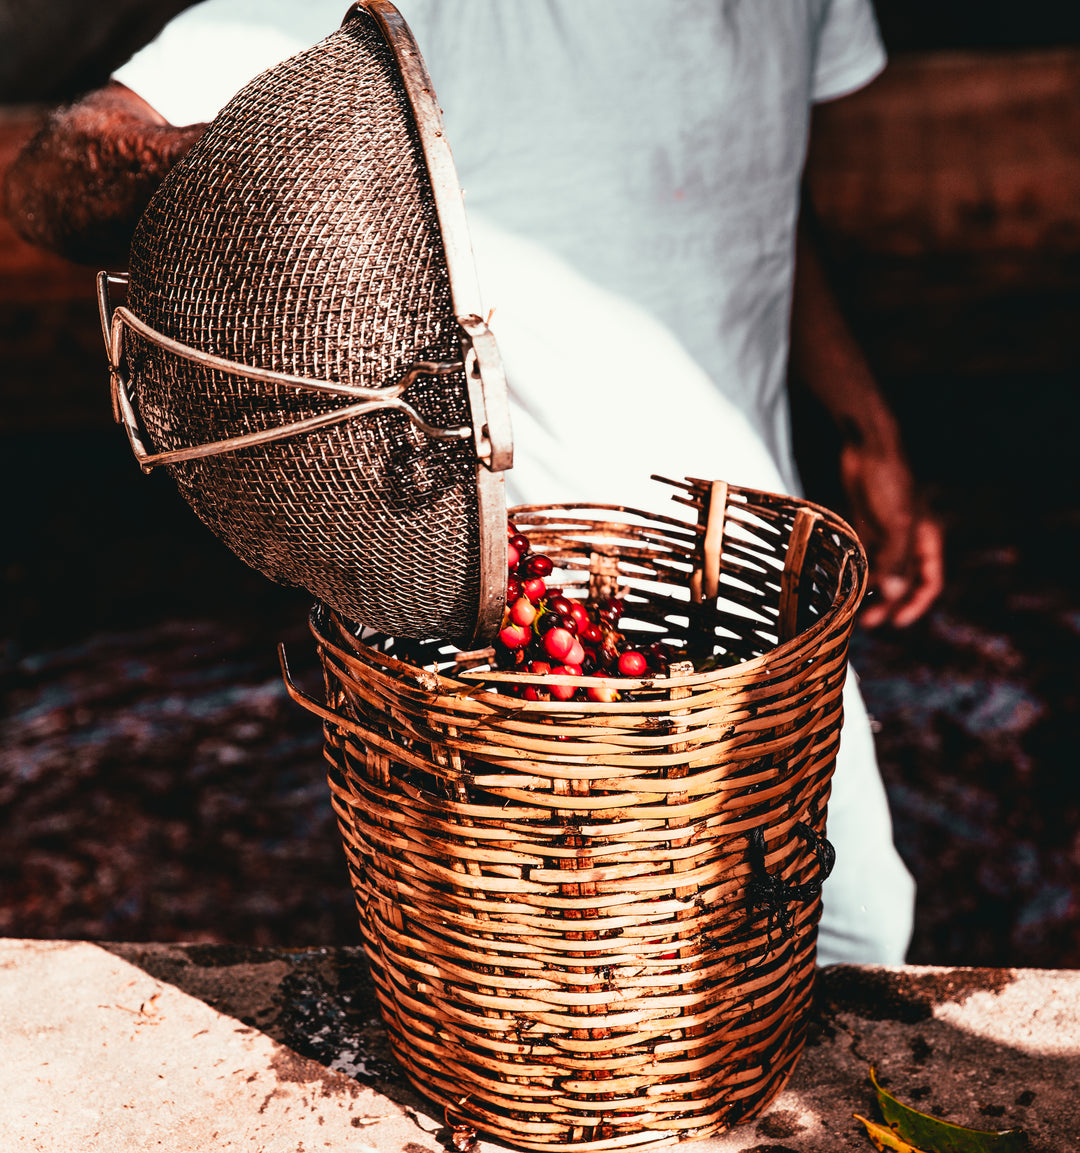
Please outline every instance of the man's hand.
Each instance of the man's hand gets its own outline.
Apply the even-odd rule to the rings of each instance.
[[[895,419],[839,309],[823,271],[809,229],[800,221],[792,318],[792,364],[796,372],[829,413],[842,434],[840,472],[850,506],[849,514],[869,556],[872,598],[861,618],[866,627],[888,623],[902,628],[921,618],[940,593],[944,581],[943,536],[939,523],[920,506]]]
[[[841,449],[840,470],[856,530],[867,549],[870,560],[870,586],[874,596],[860,618],[865,627],[872,628],[888,623],[900,628],[911,624],[926,612],[942,591],[944,580],[943,537],[939,521],[918,506],[909,468],[901,455],[849,442]]]

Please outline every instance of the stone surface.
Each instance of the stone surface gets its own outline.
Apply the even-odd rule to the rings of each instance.
[[[60,1153],[129,1153],[219,1150],[303,1153],[329,1148],[357,1153],[438,1153],[455,1148],[445,1118],[409,1086],[389,1053],[359,949],[280,950],[210,945],[106,945],[64,941],[0,940],[0,1024],[6,1056],[0,1068],[0,1128],[7,1149]],[[946,1120],[982,1129],[1025,1128],[1032,1153],[1074,1153],[1080,1133],[1074,1097],[1080,1081],[1080,971],[837,966],[822,971],[806,1051],[790,1083],[765,1115],[723,1136],[691,1144],[699,1153],[828,1153],[873,1149],[852,1113],[877,1116],[866,1073],[871,1065],[897,1098]],[[500,1153],[501,1147],[480,1140],[478,1153]]]

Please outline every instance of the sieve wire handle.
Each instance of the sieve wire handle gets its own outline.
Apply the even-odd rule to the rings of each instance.
[[[109,363],[114,418],[124,426],[131,448],[144,472],[149,472],[156,466],[212,456],[250,446],[268,443],[382,410],[400,410],[416,427],[433,439],[465,439],[474,435],[471,426],[441,428],[430,424],[401,396],[419,376],[463,372],[463,362],[414,361],[395,384],[382,388],[368,388],[306,378],[248,366],[194,348],[160,334],[123,306],[111,307],[109,284],[127,284],[127,277],[103,272],[98,274],[98,304]],[[130,329],[145,340],[198,365],[250,379],[308,391],[350,398],[359,402],[324,414],[251,433],[185,448],[152,453],[145,446],[123,369],[124,329]]]

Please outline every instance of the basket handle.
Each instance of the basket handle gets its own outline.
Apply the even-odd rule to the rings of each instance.
[[[325,706],[320,704],[296,685],[291,676],[284,644],[279,642],[278,647],[278,656],[284,684],[287,692],[291,699],[307,711],[319,717],[324,721],[341,727],[342,718],[337,715]]]
[[[753,829],[749,835],[747,853],[752,873],[747,888],[747,899],[751,909],[763,909],[768,911],[768,936],[774,927],[779,927],[782,940],[787,940],[794,932],[795,904],[806,904],[818,897],[835,864],[835,849],[823,834],[819,834],[807,823],[800,821],[794,824],[793,829],[814,851],[817,868],[815,875],[807,881],[797,884],[787,884],[779,874],[767,872],[764,825]]]

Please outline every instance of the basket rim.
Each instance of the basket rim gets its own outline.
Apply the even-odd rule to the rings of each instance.
[[[786,504],[818,513],[825,526],[849,539],[840,562],[840,583],[854,562],[855,578],[845,594],[834,601],[813,625],[765,652],[740,663],[699,672],[669,676],[632,677],[601,675],[534,674],[507,670],[462,669],[449,676],[434,667],[418,665],[381,650],[350,631],[337,611],[317,604],[311,611],[309,625],[318,642],[343,652],[322,625],[322,618],[333,618],[341,635],[372,664],[382,666],[388,673],[420,682],[420,687],[432,692],[475,693],[480,686],[495,685],[497,690],[489,696],[511,704],[521,712],[614,713],[640,708],[638,702],[529,701],[497,691],[500,684],[573,684],[580,687],[617,685],[622,690],[697,687],[758,677],[773,664],[786,661],[835,625],[837,619],[855,612],[865,592],[868,576],[865,550],[853,528],[833,510],[800,497],[731,485],[728,490],[743,504],[753,506],[753,497],[762,497],[773,506]],[[628,513],[658,524],[695,531],[696,526],[686,520],[623,505],[600,502],[570,501],[514,506],[506,511],[509,519],[531,512],[576,511]],[[459,652],[455,659],[484,656],[490,649]]]

